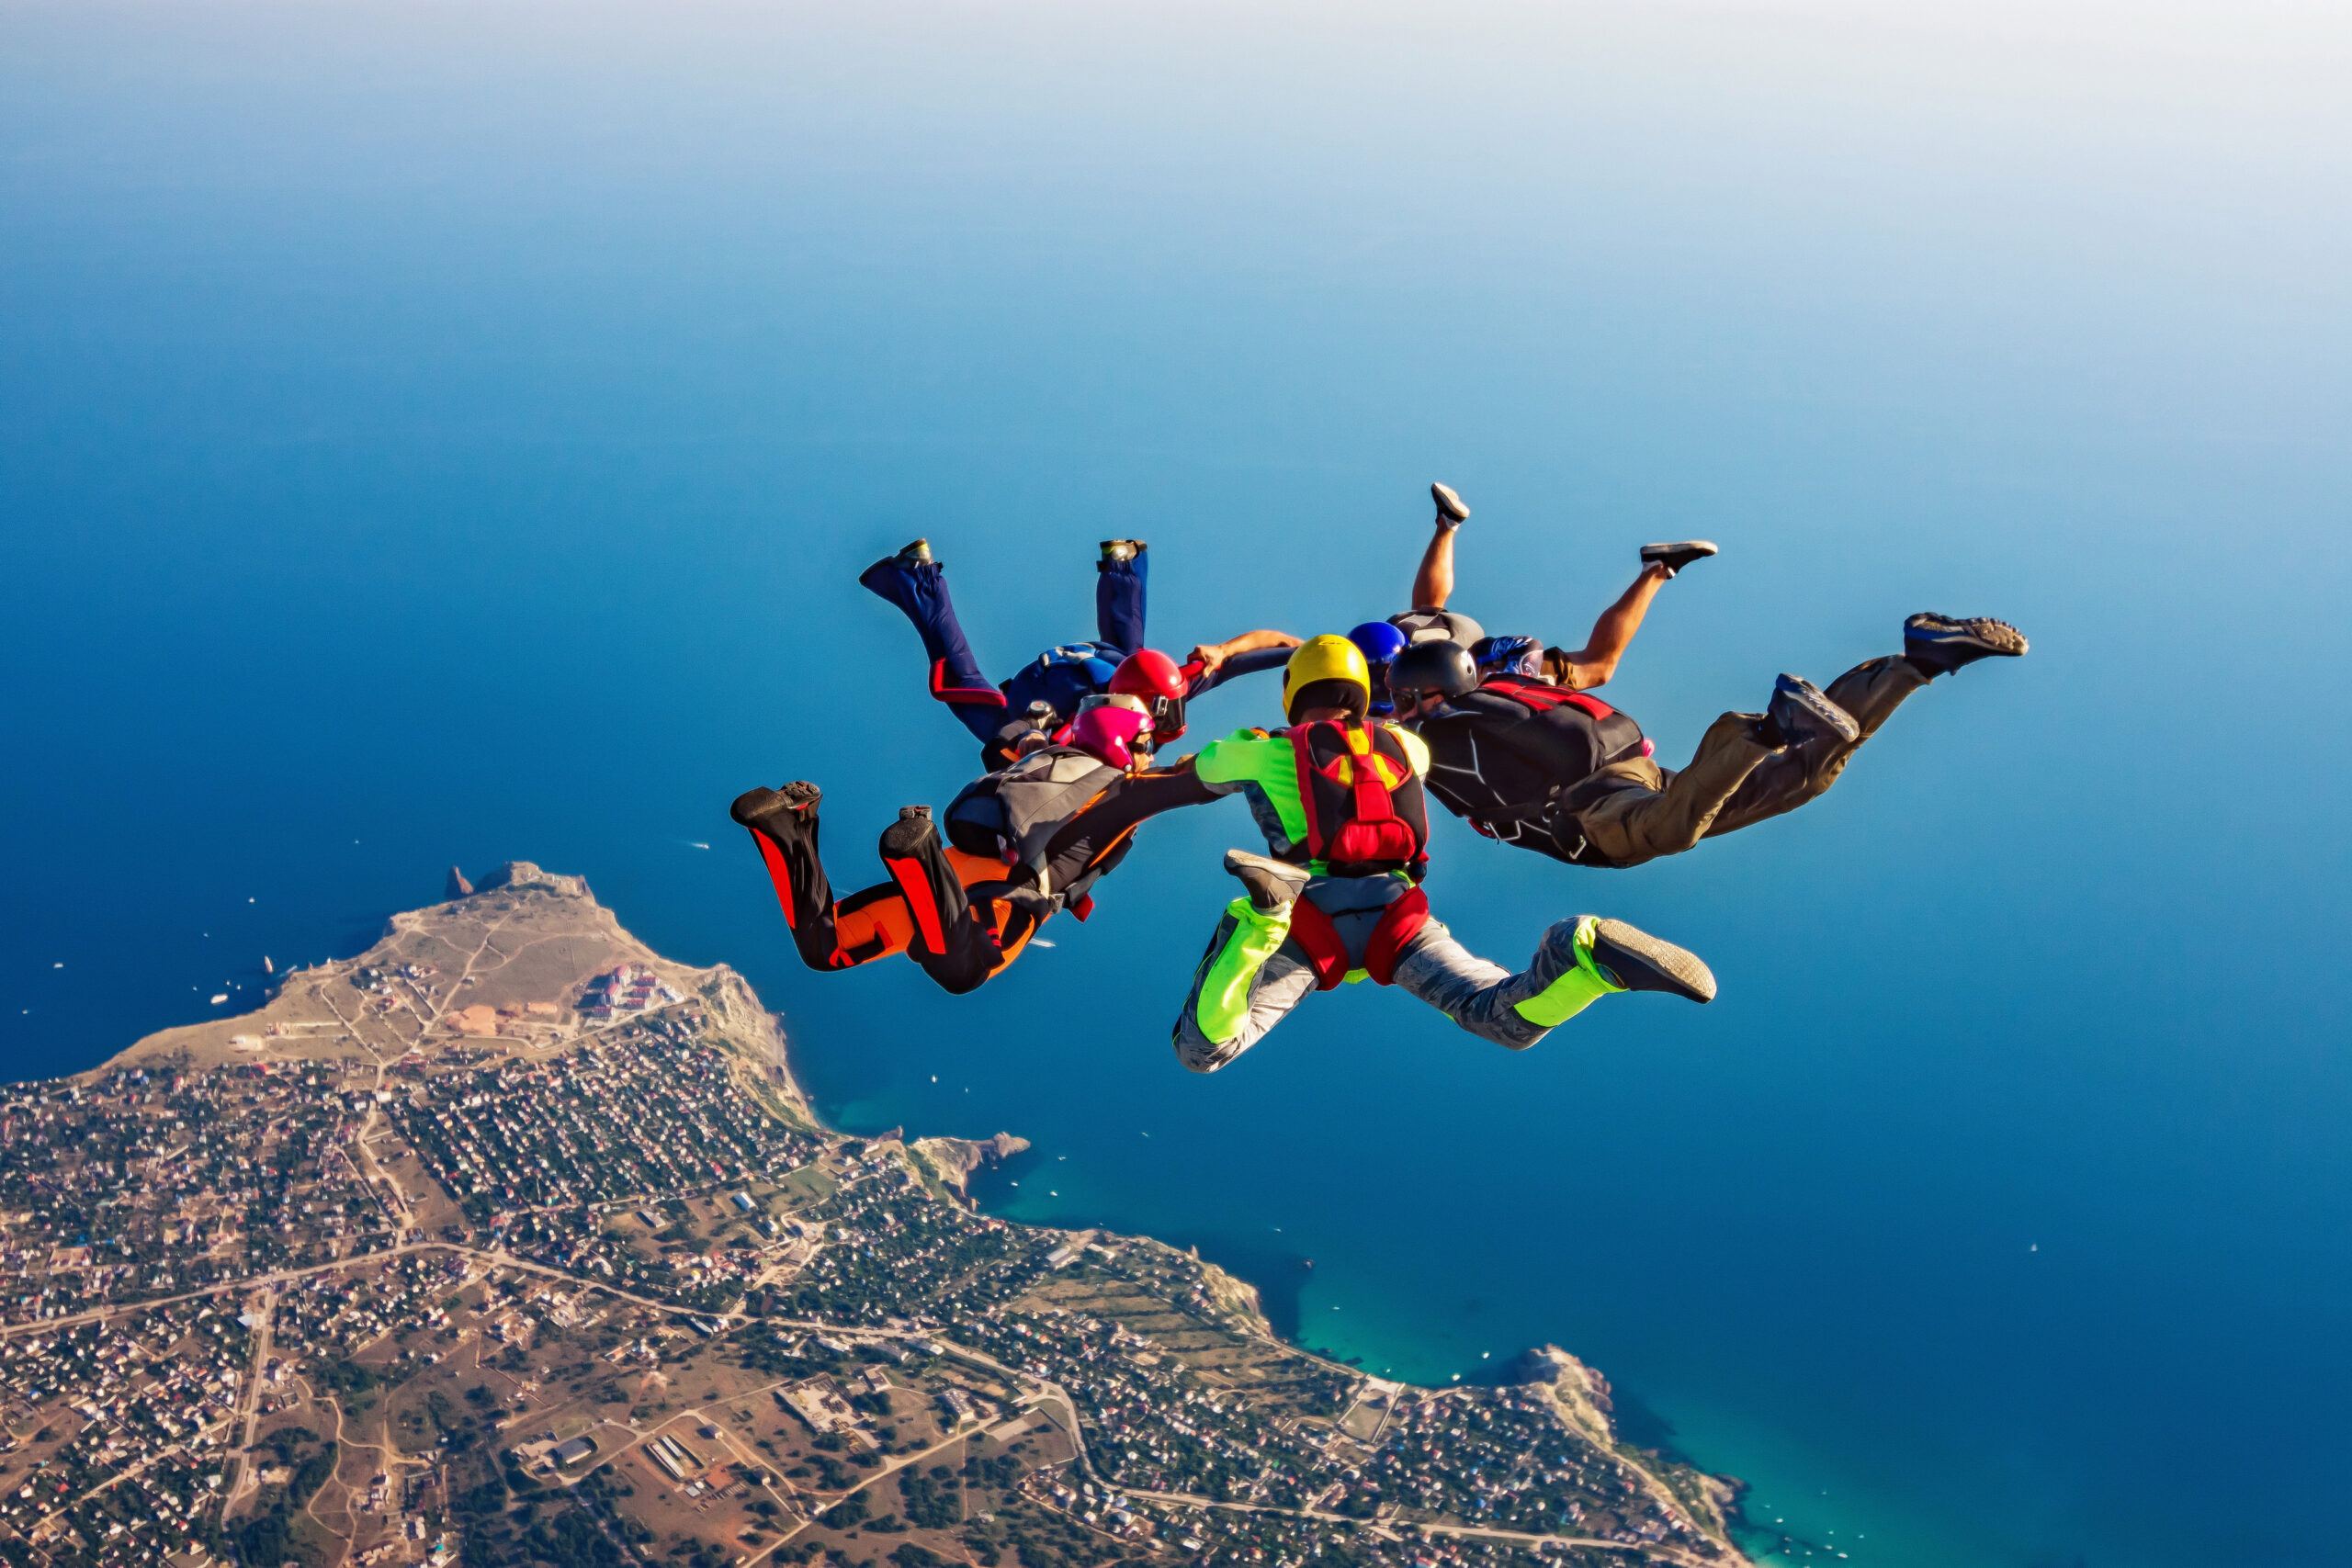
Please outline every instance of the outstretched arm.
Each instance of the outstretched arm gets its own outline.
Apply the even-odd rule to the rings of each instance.
[[[1302,639],[1291,634],[1271,629],[1260,629],[1246,632],[1225,642],[1197,645],[1189,652],[1188,660],[1202,664],[1204,673],[1213,673],[1234,655],[1270,649],[1288,649],[1301,646]]]
[[[1198,696],[1233,678],[1281,667],[1302,640],[1287,633],[1261,630],[1246,633],[1226,644],[1204,645],[1193,649],[1191,658],[1201,664],[1200,672],[1190,678],[1188,696]]]
[[[1046,849],[1049,887],[1066,888],[1086,872],[1102,865],[1114,852],[1122,853],[1136,829],[1154,816],[1186,807],[1211,803],[1220,797],[1202,783],[1189,758],[1172,767],[1127,775],[1113,783],[1096,802],[1055,832]]]
[[[1558,683],[1578,691],[1603,685],[1610,680],[1642,624],[1653,599],[1669,574],[1665,567],[1655,562],[1645,566],[1626,592],[1599,617],[1584,648],[1572,653],[1556,648],[1546,649],[1543,657],[1545,674]]]

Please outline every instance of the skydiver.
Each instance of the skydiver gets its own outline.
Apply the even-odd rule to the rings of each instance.
[[[1350,639],[1328,635],[1307,640],[1287,661],[1283,690],[1287,732],[1243,730],[1204,748],[1193,766],[1206,790],[1244,795],[1272,854],[1229,851],[1224,863],[1248,891],[1231,902],[1202,957],[1171,1037],[1180,1061],[1193,1072],[1214,1072],[1247,1051],[1310,992],[1359,977],[1400,986],[1483,1039],[1523,1050],[1604,994],[1655,989],[1704,1003],[1715,994],[1714,977],[1695,955],[1620,921],[1585,916],[1555,923],[1544,935],[1528,967],[1516,975],[1466,952],[1430,913],[1420,885],[1426,871],[1425,746],[1409,732],[1365,716],[1370,696],[1366,660]]]
[[[859,583],[901,610],[921,637],[930,667],[930,690],[981,741],[984,766],[993,771],[1011,760],[1021,735],[1069,723],[1084,698],[1105,692],[1119,662],[1145,647],[1148,546],[1141,540],[1115,539],[1102,542],[1096,586],[1097,640],[1050,648],[1001,683],[989,684],[960,626],[944,576],[926,540],[918,539],[862,572]],[[1299,639],[1287,634],[1261,630],[1193,649],[1193,662],[1201,666],[1189,694],[1198,694],[1231,677],[1277,666]]]
[[[819,786],[804,781],[746,792],[729,809],[757,844],[803,963],[819,971],[847,970],[905,951],[951,995],[970,992],[1011,965],[1046,920],[1066,908],[1082,921],[1091,913],[1091,886],[1123,862],[1138,825],[1162,811],[1215,799],[1187,767],[1151,769],[1150,751],[1183,734],[1186,673],[1164,654],[1145,649],[1123,660],[1102,693],[1080,699],[1078,716],[1056,732],[1024,731],[1012,761],[965,788],[945,811],[945,840],[928,807],[907,807],[882,835],[879,849],[890,879],[836,900],[819,852]]]
[[[1692,849],[1698,842],[1794,809],[1831,788],[1854,753],[1912,693],[1983,658],[2018,658],[2029,650],[2026,637],[2005,622],[1921,613],[1904,623],[1905,653],[1866,660],[1822,689],[1795,675],[1781,673],[1765,713],[1724,713],[1704,732],[1691,763],[1679,772],[1660,768],[1637,723],[1611,705],[1557,678],[1532,638],[1486,638],[1484,660],[1450,640],[1420,642],[1398,656],[1389,672],[1399,724],[1419,736],[1431,755],[1428,789],[1482,834],[1577,865],[1623,868]]]

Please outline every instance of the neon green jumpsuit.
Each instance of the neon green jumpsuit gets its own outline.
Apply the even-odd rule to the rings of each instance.
[[[1393,971],[1394,983],[1444,1012],[1466,1031],[1514,1049],[1525,1049],[1602,995],[1623,989],[1591,959],[1593,916],[1558,922],[1545,932],[1528,968],[1516,975],[1466,952],[1433,916],[1402,946]],[[1245,896],[1230,903],[1200,963],[1172,1037],[1180,1058],[1191,1071],[1215,1071],[1254,1044],[1317,986],[1311,958],[1290,935],[1291,912],[1261,913]],[[1292,859],[1309,838],[1295,751],[1288,739],[1244,729],[1206,746],[1194,761],[1199,779],[1215,793],[1241,793],[1274,855]],[[1328,914],[1355,959],[1385,907],[1413,886],[1403,874],[1333,877],[1325,863],[1310,862],[1313,877],[1303,893]],[[1390,727],[1418,773],[1426,774],[1430,756],[1419,738]],[[1365,977],[1360,966],[1346,976],[1351,981]]]

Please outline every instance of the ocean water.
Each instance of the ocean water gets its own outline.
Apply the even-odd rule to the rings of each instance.
[[[356,950],[444,875],[518,856],[575,873],[662,952],[740,967],[789,1021],[800,1073],[845,1127],[1030,1136],[1036,1149],[983,1185],[999,1213],[1192,1242],[1260,1283],[1287,1332],[1373,1369],[1442,1382],[1556,1341],[1608,1372],[1632,1430],[1752,1483],[1751,1514],[1787,1559],[1955,1568],[2352,1562],[2332,1509],[2346,1464],[2352,1081],[2343,1007],[2352,130],[2346,24],[2316,6],[973,6],[11,5],[0,9],[0,707],[2,1071],[79,1069],[285,964]],[[1713,1007],[1616,998],[1523,1055],[1498,1052],[1372,987],[1321,996],[1226,1074],[1182,1074],[1165,1033],[1248,826],[1233,806],[1154,823],[1099,908],[977,997],[944,998],[904,964],[830,977],[799,969],[726,802],[750,784],[819,779],[845,886],[896,805],[951,794],[974,748],[922,694],[912,637],[853,577],[913,535],[932,537],[992,667],[1087,632],[1094,540],[1152,541],[1156,640],[1175,649],[1255,625],[1334,629],[1400,604],[1438,477],[1471,500],[1457,602],[1489,626],[1574,641],[1653,537],[1713,536],[1724,552],[1668,587],[1611,694],[1679,760],[1715,713],[1886,650],[1912,609],[2005,615],[2034,637],[2030,659],[1936,683],[1804,812],[1629,874],[1577,874],[1440,825],[1432,901],[1472,947],[1512,962],[1561,914],[1615,912],[1702,951],[1724,983]],[[1198,705],[1196,736],[1270,715],[1271,686],[1243,682]]]

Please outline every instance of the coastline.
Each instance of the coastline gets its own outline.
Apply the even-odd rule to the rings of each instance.
[[[622,928],[579,878],[560,876],[521,861],[503,865],[465,896],[388,919],[377,943],[356,956],[286,972],[255,1012],[159,1030],[69,1081],[93,1085],[113,1073],[171,1064],[258,1069],[373,1056],[378,1076],[449,1047],[487,1048],[543,1072],[601,1032],[579,988],[589,975],[627,975],[707,1015],[742,1092],[787,1125],[859,1154],[896,1146],[912,1174],[937,1197],[1001,1224],[1056,1236],[1074,1249],[1092,1243],[1184,1256],[1198,1271],[1208,1314],[1278,1350],[1380,1387],[1414,1388],[1409,1381],[1385,1384],[1356,1358],[1334,1358],[1306,1342],[1294,1300],[1250,1277],[1286,1278],[1281,1263],[1204,1256],[1201,1247],[1130,1227],[1049,1224],[989,1212],[986,1189],[971,1190],[975,1175],[1010,1171],[1029,1145],[1009,1132],[983,1140],[844,1128],[813,1101],[792,1061],[792,1039],[740,974],[722,963],[698,968],[664,959]],[[1737,1513],[1738,1486],[1665,1450],[1634,1446],[1616,1429],[1607,1380],[1566,1352],[1548,1344],[1511,1356],[1452,1384],[1532,1393],[1555,1404],[1562,1419],[1736,1553],[1746,1525]],[[552,918],[556,928],[533,935],[528,922]],[[572,1001],[525,999],[547,992]]]
[[[1062,1213],[1049,1220],[1007,1213],[1021,1201],[1010,1190],[1020,1179],[1046,1169],[1043,1152],[1015,1134],[1017,1147],[975,1167],[956,1195],[976,1212],[1021,1225],[1074,1235],[1102,1235],[1149,1240],[1190,1253],[1232,1285],[1236,1302],[1267,1338],[1326,1364],[1362,1375],[1385,1376],[1384,1369],[1366,1369],[1367,1355],[1311,1342],[1298,1297],[1312,1279],[1295,1249],[1269,1247],[1249,1254],[1228,1236],[1163,1231],[1114,1213]],[[1759,1543],[1787,1539],[1745,1518],[1741,1503],[1753,1488],[1741,1477],[1710,1472],[1699,1460],[1677,1447],[1667,1422],[1635,1400],[1628,1404],[1601,1372],[1555,1345],[1544,1344],[1472,1363],[1459,1372],[1403,1380],[1413,1386],[1502,1389],[1520,1384],[1531,1361],[1557,1358],[1594,1386],[1577,1405],[1595,1416],[1614,1447],[1632,1450],[1661,1468],[1688,1470],[1722,1487],[1713,1500],[1735,1545],[1761,1568],[1783,1562]],[[903,1129],[906,1115],[862,1133],[840,1105],[827,1105],[808,1090],[802,1071],[789,1061],[799,1036],[785,1034],[787,1068],[820,1124],[845,1136],[874,1138]],[[989,1141],[926,1136],[909,1142],[910,1149],[938,1143],[974,1147]],[[895,1115],[898,1109],[857,1101],[875,1117]]]

